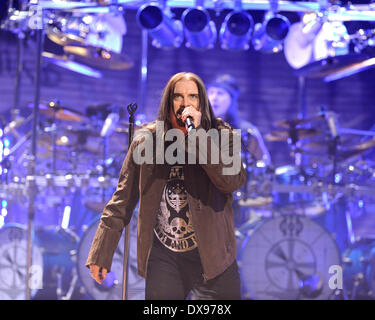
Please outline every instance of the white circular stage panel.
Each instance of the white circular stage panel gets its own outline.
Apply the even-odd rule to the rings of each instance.
[[[331,235],[320,225],[306,217],[295,215],[286,215],[260,222],[256,228],[250,230],[241,245],[239,256],[239,264],[245,299],[256,299],[260,300],[283,299],[289,300],[304,299],[330,299],[336,288],[331,289],[329,280],[334,275],[329,273],[330,266],[341,266],[341,256],[337,246]]]

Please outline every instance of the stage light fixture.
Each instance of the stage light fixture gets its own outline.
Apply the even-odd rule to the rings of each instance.
[[[244,11],[231,11],[225,18],[220,30],[220,36],[221,48],[225,50],[248,50],[251,37],[254,25],[254,21],[251,15]]]
[[[279,14],[269,13],[265,17],[263,23],[257,23],[255,26],[252,41],[253,46],[255,50],[264,52],[275,53],[281,51],[283,47],[283,41],[289,32],[290,24],[289,20],[284,16]]]
[[[151,37],[153,38],[152,45],[158,48],[179,48],[183,40],[183,29],[181,21],[172,18],[171,12],[167,8],[163,11],[157,3],[150,3],[142,6],[138,9],[136,17],[137,21],[141,28],[146,29]]]
[[[209,13],[205,9],[201,7],[193,8],[186,9],[183,13],[181,18],[184,29],[184,33],[186,41],[185,45],[187,48],[191,48],[201,50],[211,49],[213,48],[217,38],[217,32],[215,23],[211,19]]]

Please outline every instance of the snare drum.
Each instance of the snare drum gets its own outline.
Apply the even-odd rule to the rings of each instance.
[[[293,300],[298,299],[329,299],[333,294],[335,289],[329,288],[329,280],[332,275],[328,273],[332,265],[341,265],[341,254],[335,242],[327,231],[318,224],[306,217],[295,215],[286,215],[260,221],[256,227],[252,226],[247,233],[239,248],[239,255],[238,260],[240,273],[243,286],[243,299],[258,299],[262,300],[281,299]],[[307,285],[312,278],[315,282],[315,288],[311,288]]]
[[[33,252],[29,287],[32,299],[45,299],[49,300],[64,299],[68,299],[76,297],[75,286],[78,279],[73,260],[76,251],[77,239],[73,233],[57,227],[44,228],[35,228],[35,238],[32,244]],[[26,298],[26,277],[27,255],[27,230],[25,226],[17,224],[7,224],[0,231],[0,299],[23,300]]]

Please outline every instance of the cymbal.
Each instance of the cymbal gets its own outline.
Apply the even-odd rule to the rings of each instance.
[[[357,143],[358,144],[353,144],[352,139],[347,139],[349,138],[344,139],[340,137],[338,146],[338,150],[345,152],[363,152],[371,148],[375,147],[375,139],[370,139],[366,141]],[[307,152],[325,152],[330,144],[330,140],[318,140],[316,141],[311,141],[307,143],[302,145],[302,149]]]
[[[84,45],[86,40],[82,37],[73,34],[65,33],[64,33],[55,26],[51,26],[53,27],[47,27],[47,32],[46,30],[47,36],[48,38],[55,43],[62,46],[71,45]]]
[[[328,57],[311,63],[299,69],[295,70],[295,75],[304,77],[317,78],[321,78],[336,72],[341,68],[348,66],[354,63],[358,63],[366,60],[369,56],[362,54],[348,54],[346,55],[340,55],[332,57]]]
[[[66,46],[62,49],[64,49],[65,53],[73,56],[75,61],[79,62],[95,67],[113,70],[123,70],[131,68],[133,65],[133,63],[129,57],[123,54],[121,54],[105,49],[92,46],[88,46],[84,47],[80,46]]]
[[[364,150],[343,150],[337,152],[337,161],[340,162],[354,158],[363,154]]]
[[[274,125],[278,127],[284,128],[286,129],[295,128],[298,126],[303,125],[310,124],[317,121],[322,121],[325,119],[323,115],[317,115],[306,118],[300,119],[281,120],[274,122]]]
[[[95,78],[100,78],[103,76],[100,72],[89,67],[71,60],[66,56],[65,55],[61,56],[54,54],[50,52],[43,52],[42,54],[43,58],[52,63],[68,70],[88,76]]]
[[[375,58],[370,58],[368,59],[339,68],[333,72],[328,75],[325,76],[323,80],[326,82],[330,82],[336,80],[353,75],[354,74],[364,71],[375,66]]]
[[[353,150],[361,151],[365,151],[371,148],[375,147],[375,138],[373,138],[366,141],[360,143],[356,145],[351,147],[352,150],[355,151]]]
[[[320,131],[316,129],[294,128],[296,129],[290,130],[282,130],[274,131],[269,134],[268,133],[265,137],[266,140],[271,142],[286,141],[290,138],[295,138],[293,139],[298,140],[311,137],[318,135]]]
[[[67,121],[82,122],[86,120],[84,116],[80,112],[67,107],[62,106],[57,103],[53,101],[46,103],[40,103],[39,106],[39,112],[44,115],[49,116],[47,117],[54,118],[60,120]],[[29,108],[34,108],[34,104],[30,103],[28,105]]]

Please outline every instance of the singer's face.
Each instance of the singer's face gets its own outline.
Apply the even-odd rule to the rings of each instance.
[[[173,105],[174,115],[172,115],[172,120],[174,117],[177,122],[178,126],[185,128],[184,122],[181,119],[182,112],[186,107],[190,106],[199,111],[199,94],[197,84],[192,80],[183,79],[175,83],[173,98]]]

